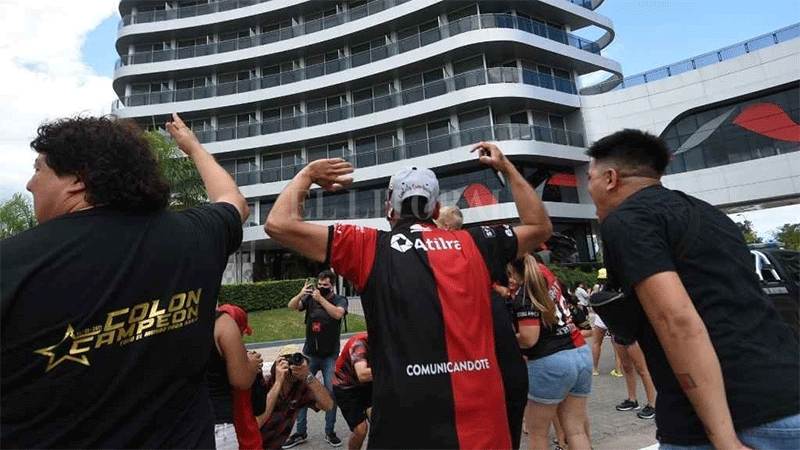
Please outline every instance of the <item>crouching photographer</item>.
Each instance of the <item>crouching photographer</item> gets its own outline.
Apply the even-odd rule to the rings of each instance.
[[[301,353],[299,346],[289,345],[280,349],[276,360],[273,364],[268,375],[264,376],[264,382],[267,393],[265,412],[256,418],[260,429],[264,449],[279,449],[288,438],[301,408],[310,407],[317,411],[321,410],[328,411],[333,408],[334,403],[330,393],[309,371],[309,359]]]

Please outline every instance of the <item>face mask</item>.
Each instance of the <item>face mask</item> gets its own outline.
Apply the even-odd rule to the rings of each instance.
[[[318,288],[318,290],[323,297],[327,297],[331,292],[331,288]]]

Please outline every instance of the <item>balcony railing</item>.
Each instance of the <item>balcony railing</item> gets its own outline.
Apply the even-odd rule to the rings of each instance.
[[[574,4],[591,10],[592,8],[592,0],[566,0]]]
[[[118,29],[132,24],[150,23],[205,15],[237,9],[267,2],[272,0],[224,0],[200,5],[196,5],[167,10],[144,12],[126,15],[119,21]],[[338,14],[314,21],[310,21],[300,26],[309,26],[313,28],[319,26],[325,27],[328,18],[337,25],[351,20],[355,20],[381,11],[397,4],[403,3],[410,0],[393,1],[389,0],[374,0],[369,3]]]
[[[434,138],[407,143],[392,147],[357,153],[352,149],[346,149],[344,157],[357,169],[445,151],[473,144],[482,141],[495,141],[526,140],[560,144],[578,147],[584,147],[584,139],[581,133],[571,131],[525,124],[503,124],[469,129]],[[241,186],[289,180],[304,167],[305,164],[266,168],[254,171],[235,174],[236,183]]]
[[[662,67],[640,74],[627,77],[621,80],[617,79],[607,81],[580,89],[581,95],[592,95],[635,86],[659,80],[701,68],[713,64],[735,58],[754,51],[796,38],[800,36],[800,22],[773,32],[715,51],[691,58],[666,66]]]
[[[311,112],[304,115],[289,116],[229,127],[202,130],[196,133],[201,142],[213,142],[245,138],[287,131],[335,122],[381,111],[417,102],[467,88],[488,84],[511,83],[533,85],[571,94],[576,94],[575,84],[570,80],[523,69],[504,67],[499,67],[466,72],[453,77],[435,81],[386,95],[352,103],[344,103],[340,106]],[[164,93],[152,93],[148,99],[164,100],[158,96]]]
[[[523,83],[571,94],[577,94],[576,85],[572,80],[540,73],[530,70],[504,67],[498,68],[480,69],[460,74],[454,77],[427,83],[423,86],[413,88],[383,97],[379,97],[368,101],[371,105],[361,102],[354,103],[350,116],[362,115],[367,111],[378,111],[410,103],[416,99],[424,99],[429,93],[438,92],[445,93],[479,84],[492,83]],[[169,90],[143,94],[133,94],[115,102],[112,106],[113,111],[124,107],[132,107],[194,100],[212,97],[248,92],[259,89],[264,89],[281,85],[281,81],[293,81],[308,75],[310,70],[328,71],[330,67],[323,64],[318,66],[299,70],[266,76],[262,78],[187,89]]]
[[[490,28],[509,28],[524,31],[583,50],[599,54],[601,49],[597,43],[579,37],[540,22],[508,14],[479,14],[454,21],[446,25],[421,32],[386,46],[388,56],[406,52],[438,41],[447,37],[474,30]],[[325,28],[325,26],[308,28],[310,23],[243,38],[201,45],[124,55],[116,62],[115,68],[118,69],[123,66],[175,60],[228,52],[271,43],[295,37]],[[368,6],[374,3],[399,4],[409,0],[379,0],[363,6]],[[332,19],[338,16],[321,19],[321,21],[331,20],[328,27],[342,24]],[[342,14],[353,15],[351,11]]]

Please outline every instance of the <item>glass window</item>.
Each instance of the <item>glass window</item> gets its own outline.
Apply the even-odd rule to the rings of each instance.
[[[483,68],[483,55],[478,55],[473,57],[466,59],[453,63],[453,69],[455,75]]]
[[[728,156],[727,151],[723,142],[704,142],[702,146],[707,167],[713,167],[728,164]]]
[[[223,160],[218,163],[229,173],[232,177],[235,173],[236,167],[236,161],[235,159],[232,159],[228,160]]]
[[[265,222],[274,203],[274,201],[261,200],[259,203],[259,220],[263,223]]]
[[[420,126],[405,127],[404,130],[405,142],[409,143],[427,139],[427,131],[425,125],[418,125]]]
[[[245,173],[256,170],[255,157],[247,158],[237,159],[237,173]]]
[[[519,124],[528,124],[528,119],[527,112],[523,111],[518,113],[512,114],[509,117],[509,121],[510,123]]]
[[[319,159],[323,159],[327,158],[327,148],[326,144],[321,146],[309,147],[307,150],[307,158],[308,162],[314,161]]]
[[[731,163],[733,163],[750,160],[752,156],[747,139],[733,139],[724,141],[728,151],[728,157]]]
[[[428,133],[431,138],[445,135],[449,134],[449,119],[445,119],[440,121],[434,122],[428,124]]]
[[[688,171],[701,169],[706,168],[706,166],[703,155],[702,148],[700,147],[695,147],[683,153],[686,169]]]
[[[401,81],[401,88],[404,90],[419,86],[422,84],[422,77],[419,73],[411,76],[403,78]]]
[[[356,91],[353,91],[352,96],[353,102],[358,102],[372,99],[372,88],[368,88],[360,90]]]
[[[458,116],[460,130],[466,130],[481,127],[488,127],[490,123],[489,109],[484,109],[462,114]]]
[[[377,136],[377,147],[380,149],[390,148],[394,146],[397,140],[395,133],[388,133],[382,134]]]
[[[262,154],[262,169],[277,168],[281,167],[281,154]]]
[[[678,135],[683,136],[692,135],[698,128],[695,115],[690,116],[680,120],[677,124],[677,129]]]
[[[563,117],[552,115],[550,115],[549,118],[551,127],[557,129],[564,130],[566,129],[564,119]]]

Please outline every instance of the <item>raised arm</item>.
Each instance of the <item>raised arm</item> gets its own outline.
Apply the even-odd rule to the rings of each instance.
[[[725,391],[720,364],[706,328],[676,272],[671,271],[654,274],[637,283],[634,288],[665,352],[670,365],[680,385],[693,406],[694,410],[705,426],[708,437],[716,449],[740,449],[745,448],[735,434]]]
[[[289,183],[279,196],[271,210],[264,226],[266,233],[278,243],[311,259],[322,263],[326,258],[328,239],[328,228],[323,226],[308,223],[303,220],[304,202],[312,183],[316,183],[325,189],[331,191],[339,190],[345,185],[352,182],[352,177],[346,176],[354,171],[351,164],[340,158],[314,161],[302,169]]]
[[[194,163],[202,179],[210,200],[214,202],[226,202],[232,204],[239,212],[243,224],[250,214],[246,199],[242,195],[232,177],[216,161],[213,156],[208,153],[200,143],[193,132],[189,129],[177,114],[173,112],[173,122],[166,122],[166,128],[181,149]]]
[[[479,162],[490,166],[504,174],[511,188],[521,224],[515,227],[514,230],[517,236],[518,256],[529,253],[535,246],[547,240],[552,235],[552,225],[547,212],[541,200],[530,185],[499,149],[496,145],[484,141],[475,145],[471,151],[480,150]]]
[[[226,365],[229,382],[234,389],[243,390],[251,387],[261,366],[261,357],[250,359],[244,345],[241,334],[235,321],[228,314],[223,314],[216,321],[214,331],[214,336]]]
[[[302,303],[301,301],[303,297],[307,295],[311,295],[313,291],[313,287],[311,284],[305,283],[304,286],[299,293],[290,300],[287,306],[291,310],[298,311],[301,309]]]

